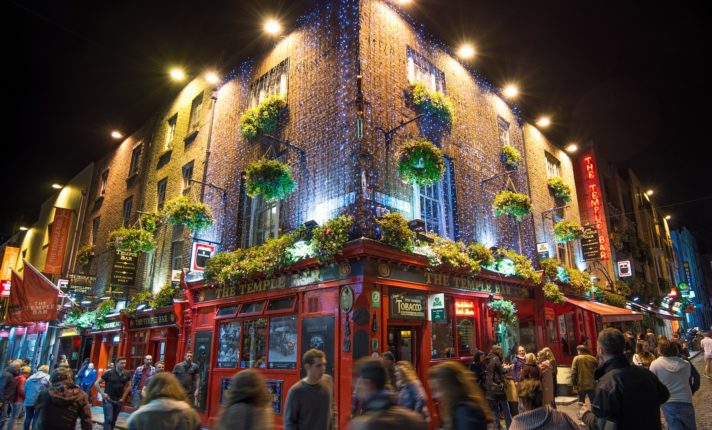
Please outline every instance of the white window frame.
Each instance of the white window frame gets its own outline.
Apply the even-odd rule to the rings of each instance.
[[[413,84],[418,82],[424,84],[426,88],[432,91],[438,91],[445,94],[445,82],[444,73],[436,67],[421,55],[416,52],[412,49],[408,47],[407,52],[407,75],[409,83]]]
[[[452,165],[450,160],[446,160],[446,169],[442,180],[428,187],[422,187],[416,184],[413,185],[413,196],[412,200],[413,214],[414,219],[420,219],[424,221],[426,230],[447,238],[455,240],[454,221],[455,213],[454,208],[455,200],[452,191]],[[433,230],[432,223],[428,221],[434,217],[424,216],[421,200],[432,200],[437,207],[437,228]],[[428,190],[433,190],[435,198],[427,193]]]
[[[182,168],[182,192],[184,193],[190,190],[192,185],[192,181],[194,172],[194,160],[189,161],[191,162],[185,164]],[[189,169],[190,173],[190,177],[186,177],[186,173]]]
[[[157,186],[157,209],[162,210],[165,206],[167,196],[167,192],[168,178],[166,177],[158,181]],[[160,190],[163,188],[163,191]]]
[[[104,196],[106,194],[106,190],[108,185],[109,169],[105,169],[102,173],[100,180],[100,187],[99,194],[100,196]]]
[[[167,129],[166,133],[166,137],[164,145],[164,150],[168,150],[172,149],[176,133],[177,121],[178,114],[177,113],[172,116],[166,121]]]
[[[202,110],[204,93],[202,92],[192,100],[189,121],[189,132],[193,132],[199,129],[200,123],[200,117]]]
[[[498,133],[500,146],[510,145],[510,135],[509,131],[510,127],[510,123],[501,117],[498,117]]]
[[[122,213],[122,225],[125,227],[129,227],[133,209],[133,195],[124,200],[123,204]],[[128,208],[126,207],[128,203]]]
[[[184,240],[177,240],[172,242],[171,247],[171,270],[182,270],[185,266],[183,265],[184,253]],[[180,258],[180,263],[178,267],[176,267],[176,259]],[[180,249],[180,254],[176,257],[176,248]]]
[[[251,85],[250,94],[251,94],[249,107],[253,108],[257,106],[266,98],[273,95],[278,95],[284,98],[287,98],[288,85],[289,59],[285,59],[259,78]]]
[[[136,174],[140,172],[140,160],[142,153],[143,148],[142,147],[142,143],[137,144],[132,150],[130,165],[129,178]]]
[[[561,164],[559,160],[548,152],[545,152],[547,179],[550,179],[554,177],[561,177]]]
[[[279,237],[279,231],[281,206],[279,200],[265,201],[261,194],[252,198],[249,234],[249,241],[248,246],[250,247],[262,244],[269,239]],[[268,215],[270,221],[262,226],[261,223],[263,215]]]

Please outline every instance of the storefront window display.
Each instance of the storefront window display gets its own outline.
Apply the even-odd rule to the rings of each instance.
[[[297,350],[296,346],[297,340],[297,316],[287,316],[285,317],[274,317],[270,319],[269,352],[268,368],[272,369],[295,369],[297,360]]]
[[[464,356],[473,355],[476,343],[475,340],[474,319],[465,317],[457,317],[457,324],[458,352],[460,356]]]
[[[267,318],[259,318],[259,319],[243,321],[243,334],[241,358],[241,367],[246,368],[251,367],[262,368],[266,368],[266,351],[267,329]]]
[[[233,321],[220,323],[219,335],[217,366],[219,368],[236,368],[239,361],[241,327],[239,322]]]
[[[510,360],[512,355],[515,353],[519,343],[519,320],[512,323],[498,322],[495,327],[496,331],[496,339],[498,344],[501,345],[505,360]]]

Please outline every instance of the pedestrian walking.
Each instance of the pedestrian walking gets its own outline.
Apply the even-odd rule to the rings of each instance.
[[[712,379],[712,329],[706,333],[703,339],[700,344],[704,352],[705,367],[704,368],[704,376],[708,378]]]
[[[439,402],[439,416],[444,430],[482,430],[487,429],[488,423],[500,421],[492,413],[482,391],[472,378],[472,374],[460,363],[455,361],[446,361],[429,369],[428,377],[433,399]]]
[[[636,352],[632,359],[632,364],[643,367],[648,368],[650,367],[650,365],[656,358],[654,354],[650,352],[649,345],[647,341],[641,341],[636,344]]]
[[[193,351],[189,351],[185,353],[184,360],[174,366],[173,373],[178,379],[185,391],[189,401],[195,405],[198,401],[200,382],[200,372],[198,366],[193,361]]]
[[[165,371],[165,365],[163,361],[159,361],[155,363],[155,371],[153,375],[149,376],[141,391],[142,398],[143,397],[144,397],[146,393],[146,386],[150,381],[156,374],[161,373]]]
[[[525,364],[520,373],[520,381],[531,379],[538,381],[542,380],[541,379],[541,373],[538,366],[537,361],[536,355],[532,353],[527,353],[525,356]]]
[[[146,355],[144,358],[144,364],[137,367],[134,372],[132,380],[132,401],[135,409],[141,404],[142,391],[149,378],[154,375],[156,371],[154,366],[152,365],[153,359],[151,355]]]
[[[43,390],[39,395],[35,407],[34,428],[38,430],[75,430],[77,419],[80,419],[81,430],[92,430],[92,418],[90,406],[87,396],[74,382],[72,371],[67,367],[61,366],[52,372],[50,379],[51,385],[48,390]]]
[[[81,375],[78,375],[79,385],[81,389],[85,392],[90,400],[91,402],[91,389],[95,382],[97,377],[97,372],[95,368],[93,363],[88,363],[84,369]]]
[[[81,380],[82,376],[85,372],[88,367],[90,360],[89,358],[85,358],[81,366],[77,371],[75,375],[75,383],[80,386],[81,386]]]
[[[479,349],[475,351],[472,362],[471,362],[469,367],[470,371],[474,374],[476,378],[476,382],[482,392],[485,392],[486,368],[485,359],[485,352]]]
[[[274,413],[272,401],[272,396],[259,372],[252,369],[245,369],[234,375],[231,380],[217,425],[217,430],[249,430],[253,429],[270,430],[274,429]]]
[[[404,361],[398,361],[396,364],[395,376],[396,384],[398,391],[398,405],[414,411],[422,415],[427,422],[431,421],[427,406],[428,400],[427,395],[420,380],[418,378],[415,370],[410,362]]]
[[[596,370],[594,376],[597,381],[593,403],[583,406],[579,414],[582,420],[592,429],[600,430],[613,428],[628,429],[661,430],[661,423],[659,410],[661,405],[669,399],[669,392],[656,376],[646,369],[631,365],[625,356],[625,338],[619,330],[607,327],[598,334],[598,355],[604,362]]]
[[[654,333],[652,329],[648,328],[646,331],[645,340],[646,340],[648,344],[649,350],[651,353],[656,350],[657,346],[657,338]]]
[[[548,354],[542,349],[537,355],[537,360],[540,373],[540,379],[544,404],[550,405],[555,408],[554,398],[555,400],[554,391],[554,385],[555,385],[551,361],[547,358]]]
[[[24,408],[24,401],[26,396],[25,391],[25,383],[31,372],[31,368],[27,366],[23,366],[20,370],[20,374],[15,379],[16,388],[15,393],[11,407],[11,411],[7,426],[7,430],[12,430],[14,422],[21,414]]]
[[[100,394],[103,401],[103,409],[104,419],[103,430],[113,430],[121,410],[122,403],[126,400],[131,388],[130,382],[131,378],[130,373],[125,370],[126,362],[125,358],[121,357],[116,359],[114,368],[110,369],[103,374],[101,378],[96,380],[94,386],[95,390]],[[103,389],[100,385],[101,381],[105,384]]]
[[[19,375],[22,364],[22,360],[12,360],[6,367],[0,378],[0,429],[4,428],[6,423],[10,416],[11,412],[11,406],[13,403],[17,387],[16,378]]]
[[[669,430],[696,430],[695,413],[692,402],[691,371],[692,364],[678,356],[678,348],[677,344],[666,339],[659,342],[661,357],[657,358],[650,366],[650,371],[657,376],[661,383],[666,386],[669,392],[669,398],[662,406],[663,413]]]
[[[513,418],[512,424],[509,430],[575,430],[579,429],[578,424],[567,414],[554,409],[548,404],[544,403],[543,396],[542,387],[540,382],[532,379],[522,381],[519,385],[519,394],[520,408],[521,412]]]
[[[593,402],[593,395],[596,384],[594,376],[595,371],[598,366],[598,360],[592,355],[590,350],[584,344],[577,347],[577,355],[573,360],[571,368],[571,381],[573,388],[578,394],[578,401],[579,405],[583,405],[585,401],[587,395],[590,402]]]
[[[502,364],[502,353],[500,345],[494,345],[490,353],[487,357],[486,384],[486,397],[490,404],[494,417],[495,428],[500,430],[501,426],[499,416],[502,411],[508,429],[511,424],[512,417],[505,391],[506,375],[509,367]]]
[[[395,364],[396,362],[394,354],[390,351],[386,351],[382,353],[381,358],[384,367],[387,373],[386,390],[390,391],[396,395],[398,390],[397,390],[395,378]]]
[[[25,399],[24,404],[26,413],[24,422],[23,423],[23,430],[30,430],[35,416],[35,406],[38,398],[41,391],[46,390],[50,385],[50,378],[48,373],[49,367],[48,365],[41,365],[38,370],[25,381]]]
[[[517,354],[513,357],[512,362],[512,367],[511,376],[514,381],[519,382],[520,380],[520,374],[522,370],[526,363],[526,351],[524,347],[520,345],[517,349]]]
[[[393,400],[392,392],[386,391],[387,371],[382,360],[374,359],[366,359],[357,364],[358,374],[355,384],[356,394],[362,405],[362,413],[353,419],[350,426],[351,430],[400,430],[404,428],[415,430],[423,430],[427,428],[424,417],[412,410],[397,405]]]
[[[335,420],[333,386],[332,377],[324,373],[326,366],[326,357],[323,351],[316,349],[310,349],[303,354],[302,362],[307,376],[291,387],[287,395],[284,419],[285,430],[329,430],[333,428]]]
[[[171,373],[164,372],[156,375],[145,387],[146,392],[141,405],[128,419],[128,430],[198,430],[202,427],[199,415],[188,401],[188,397],[177,378]]]
[[[552,350],[548,347],[542,348],[545,358],[548,362],[552,369],[552,381],[553,379],[552,391],[553,399],[551,404],[554,409],[558,408],[555,401],[555,399],[558,393],[558,364]]]

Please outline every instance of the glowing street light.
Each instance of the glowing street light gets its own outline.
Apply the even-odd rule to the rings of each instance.
[[[457,55],[461,58],[465,59],[469,59],[475,56],[475,50],[473,46],[469,44],[464,44],[457,50]]]
[[[63,186],[59,184],[55,183],[53,185],[52,183],[52,188],[58,190],[63,188]]]
[[[573,153],[577,151],[578,150],[578,146],[574,143],[570,143],[570,144],[566,146],[565,150],[569,153]]]
[[[264,30],[269,34],[275,35],[281,32],[282,31],[282,27],[280,23],[275,19],[270,19],[268,20],[267,20],[264,26]]]
[[[551,121],[550,117],[546,116],[542,116],[537,120],[536,124],[541,127],[547,127],[551,125]]]
[[[28,231],[28,228],[24,226],[20,226],[19,229],[21,231]]]
[[[118,139],[116,140],[123,138],[123,134],[120,132],[116,130],[114,130],[111,133],[111,137],[114,139]]]
[[[185,78],[185,73],[182,69],[178,68],[174,68],[170,70],[170,75],[173,80],[179,82],[179,81],[183,81]]]
[[[644,193],[648,196],[650,196],[654,194],[654,190],[650,189],[649,189]]]
[[[665,218],[665,220],[670,220],[672,218],[671,215],[667,215],[663,218]]]
[[[412,0],[398,0],[398,3],[402,5],[405,5],[411,3]]]
[[[506,85],[503,91],[504,96],[511,99],[517,97],[519,93],[519,90],[517,86],[513,84],[510,84]]]
[[[208,72],[205,76],[206,81],[212,84],[217,84],[220,80],[220,79],[217,73],[213,72]]]

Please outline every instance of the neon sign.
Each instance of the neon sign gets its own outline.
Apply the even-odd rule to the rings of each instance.
[[[475,316],[474,305],[474,301],[468,300],[455,300],[455,312],[456,316]]]
[[[587,155],[582,158],[583,168],[584,187],[589,221],[598,229],[599,255],[599,260],[605,260],[610,258],[610,250],[608,240],[608,235],[603,202],[597,168],[593,155]]]

